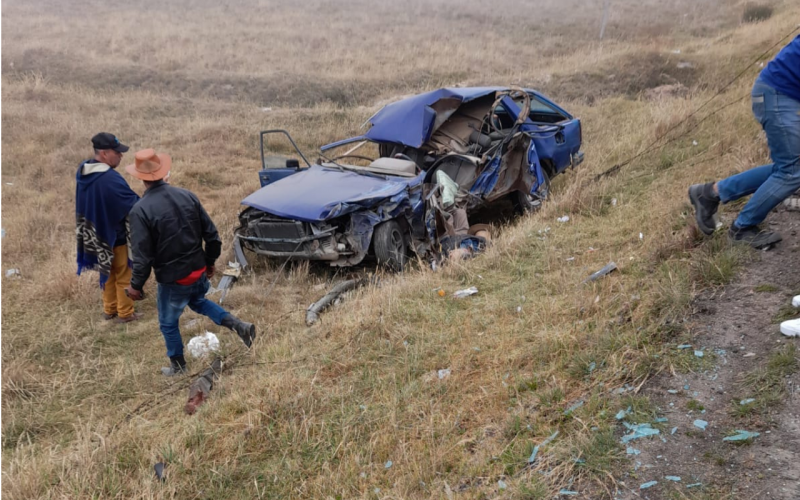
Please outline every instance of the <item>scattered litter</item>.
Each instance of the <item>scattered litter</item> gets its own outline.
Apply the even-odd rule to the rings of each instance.
[[[189,415],[194,414],[196,410],[208,397],[213,387],[214,381],[222,371],[222,360],[217,356],[212,362],[209,368],[203,371],[197,379],[195,379],[189,387],[189,397],[183,411]]]
[[[699,350],[695,350],[694,353],[695,357],[702,358],[704,355],[703,351]]]
[[[570,262],[575,261],[575,257],[569,257],[565,260],[568,262]]]
[[[677,345],[677,349],[687,349],[692,347],[692,345],[688,344],[683,344],[678,346]]]
[[[376,494],[376,495],[380,493],[381,491],[381,489],[377,487],[372,491]]]
[[[335,286],[324,296],[319,300],[308,307],[306,314],[306,322],[307,326],[311,326],[319,320],[319,314],[335,302],[343,294],[365,284],[368,280],[358,279],[354,279],[341,282]]]
[[[702,486],[702,483],[696,483],[688,485],[685,487],[688,489],[696,487],[698,487]]]
[[[708,424],[708,422],[703,420],[698,419],[693,422],[694,426],[701,429],[702,430],[706,430],[706,428]]]
[[[653,486],[657,485],[659,483],[656,481],[651,481],[640,485],[640,490],[642,490],[650,488]]]
[[[473,286],[467,289],[459,290],[455,292],[454,291],[453,297],[459,299],[467,297],[474,295],[478,293],[478,288]]]
[[[621,442],[624,444],[630,441],[641,438],[660,434],[660,431],[651,427],[649,423],[634,425],[629,424],[626,422],[624,422],[624,426],[633,432],[622,437]]]
[[[668,418],[664,417],[659,417],[654,420],[654,423],[663,423],[668,421]]]
[[[681,52],[680,48],[675,50],[671,50],[672,54],[680,54]]]
[[[596,362],[591,362],[588,367],[588,372],[591,374],[596,368]]]
[[[800,336],[800,319],[794,319],[785,321],[780,324],[780,330],[782,334],[788,337],[796,337]]]
[[[627,413],[626,410],[621,410],[615,415],[615,419],[618,420],[620,420],[624,418],[625,417]]]
[[[521,306],[517,306],[516,311],[519,315],[522,311],[522,307]]]
[[[800,295],[798,295],[794,297],[792,301],[792,306],[796,308],[800,308]]]
[[[677,482],[681,482],[681,478],[677,476],[665,476],[665,479],[670,481]]]
[[[385,469],[389,469],[393,466],[393,462],[390,460],[386,462],[384,466]]]
[[[639,235],[639,239],[640,241],[643,240],[643,233],[640,232]]]
[[[218,351],[220,344],[218,337],[214,333],[206,331],[203,335],[193,337],[188,343],[187,349],[192,357],[197,358],[201,358],[212,352]]]
[[[693,64],[689,62],[683,61],[677,63],[677,68],[680,69],[686,69],[693,68]]]
[[[736,430],[736,435],[730,436],[723,438],[723,441],[736,442],[745,441],[757,437],[761,434],[757,432],[752,432],[744,430]]]
[[[360,478],[364,479],[367,478],[367,474],[365,472],[361,472],[360,474]]]
[[[584,464],[586,463],[586,459],[580,458],[576,458],[572,461],[576,464]]]
[[[740,401],[740,405],[746,405],[755,402],[755,399],[753,398],[748,398]]]
[[[564,496],[577,496],[579,492],[563,489],[562,488],[559,492],[559,495]]]
[[[560,223],[565,223],[569,221],[570,220],[569,216],[565,215],[562,217],[557,218],[557,221]]]
[[[363,411],[366,411],[367,410],[367,406],[362,404],[363,405],[359,405],[359,409]]]
[[[449,369],[439,369],[437,373],[438,378],[441,380],[447,377],[451,374],[451,370]]]
[[[671,435],[674,435],[676,432],[678,428],[679,427],[673,427],[670,432]]]
[[[6,233],[5,229],[0,229],[0,238],[4,238]]]
[[[641,454],[641,451],[632,447],[627,447],[626,452],[627,455],[637,455]]]
[[[689,384],[685,384],[683,388],[683,389],[688,391],[690,389],[690,385]]]
[[[752,352],[749,352],[742,356],[745,357],[754,357],[756,354]]]
[[[502,490],[503,490],[507,489],[508,485],[502,480],[499,480],[498,483],[498,488]]]
[[[612,206],[617,206],[617,200],[616,198],[612,198],[611,202]]]
[[[8,278],[16,277],[21,277],[21,273],[20,270],[15,268],[16,269],[8,269],[5,273],[5,277]]]
[[[262,107],[261,110],[263,112],[270,112],[272,111],[272,107]]]
[[[551,436],[544,440],[541,444],[534,446],[533,450],[528,460],[528,464],[533,464],[539,451],[540,447],[543,447],[551,442],[556,438],[560,431],[555,431]]]
[[[601,269],[589,276],[584,282],[584,283],[592,281],[595,281],[600,278],[616,270],[617,270],[617,265],[613,262],[611,262],[605,266]]]
[[[669,393],[672,394],[678,394],[678,391],[673,389],[670,389],[666,391]]]
[[[583,400],[579,400],[563,412],[564,415],[568,415],[570,414],[577,409],[583,406],[584,402]]]
[[[697,146],[698,144],[699,143],[695,140],[693,140],[692,143],[693,146]]]
[[[164,473],[165,464],[161,462],[159,462],[154,465],[155,476],[156,474],[157,479],[163,481],[165,480]]]

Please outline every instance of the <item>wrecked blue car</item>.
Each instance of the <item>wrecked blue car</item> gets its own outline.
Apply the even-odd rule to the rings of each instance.
[[[580,121],[536,91],[511,87],[485,87],[477,88],[446,88],[406,98],[385,106],[367,121],[371,126],[364,134],[321,147],[321,157],[313,166],[292,142],[305,167],[296,159],[265,159],[263,135],[274,131],[262,132],[262,188],[244,199],[236,243],[255,253],[272,257],[326,261],[335,266],[354,266],[370,255],[389,268],[402,269],[412,251],[420,256],[440,248],[441,238],[454,235],[442,199],[442,180],[458,189],[449,209],[457,208],[468,214],[500,200],[510,200],[519,212],[535,210],[547,196],[551,178],[582,161]],[[347,150],[338,156],[331,153],[347,145]]]

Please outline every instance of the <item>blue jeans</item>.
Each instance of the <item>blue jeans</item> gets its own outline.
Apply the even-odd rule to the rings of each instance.
[[[724,203],[752,194],[754,195],[741,210],[735,222],[736,226],[743,228],[757,225],[764,221],[770,211],[800,188],[800,103],[792,98],[757,80],[751,94],[753,112],[766,134],[770,153],[773,163],[754,168],[717,182],[720,199]]]
[[[229,315],[222,307],[211,301],[206,299],[205,295],[209,289],[210,284],[205,273],[199,280],[191,285],[186,286],[175,284],[158,284],[157,305],[160,328],[165,340],[168,357],[183,356],[183,344],[179,328],[179,319],[187,305],[194,311],[210,318],[215,324],[220,325],[225,317]]]

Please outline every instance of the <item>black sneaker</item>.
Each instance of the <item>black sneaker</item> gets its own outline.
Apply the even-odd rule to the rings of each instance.
[[[740,228],[734,224],[729,228],[729,238],[735,243],[747,244],[756,249],[761,249],[769,247],[781,241],[782,237],[777,233],[769,231],[762,231],[756,226]]]
[[[704,234],[709,235],[713,234],[716,229],[716,224],[715,215],[719,206],[720,202],[719,196],[713,192],[713,183],[699,184],[693,185],[689,188],[688,193],[690,201],[695,209],[697,225]]]
[[[170,367],[162,367],[161,371],[164,376],[172,377],[173,376],[186,373],[188,371],[187,369],[186,362],[184,356],[170,357]]]

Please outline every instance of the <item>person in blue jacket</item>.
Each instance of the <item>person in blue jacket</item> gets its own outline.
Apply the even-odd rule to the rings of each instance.
[[[800,36],[797,36],[776,55],[761,72],[754,85],[751,95],[753,112],[766,134],[772,163],[756,167],[716,182],[692,185],[689,189],[689,198],[695,209],[698,228],[709,236],[716,230],[715,215],[720,203],[727,203],[752,194],[750,199],[741,210],[729,230],[729,236],[734,242],[745,243],[755,248],[767,248],[783,239],[778,233],[762,230],[757,226],[764,221],[770,211],[800,188]]]
[[[130,284],[132,268],[128,248],[129,234],[127,220],[129,212],[140,198],[116,170],[128,147],[120,142],[112,133],[99,133],[92,138],[94,157],[81,163],[76,174],[76,225],[78,274],[85,270],[97,270],[99,274],[99,283],[103,291],[104,319],[125,323],[139,319],[140,315],[134,312],[134,301],[126,295],[125,290]]]

